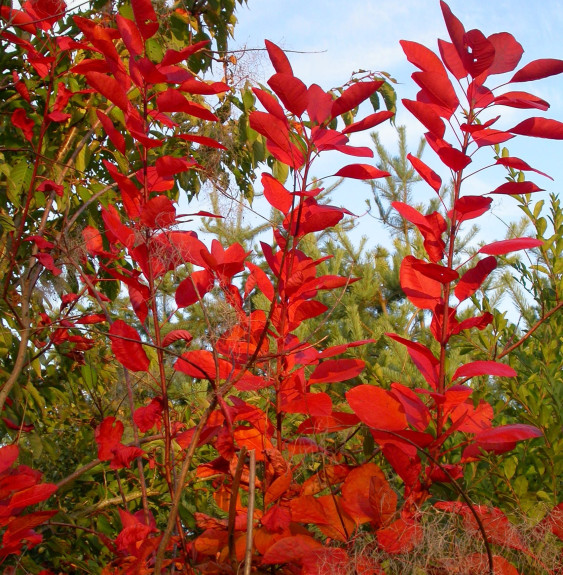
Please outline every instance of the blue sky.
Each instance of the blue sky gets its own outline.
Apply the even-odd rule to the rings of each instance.
[[[448,39],[438,0],[402,0],[398,2],[346,0],[248,0],[248,6],[239,8],[234,44],[238,47],[261,48],[265,37],[285,49],[301,52],[288,54],[295,74],[307,84],[317,83],[326,89],[344,84],[352,72],[360,69],[388,71],[399,82],[395,87],[400,98],[414,98],[417,90],[409,76],[415,68],[406,61],[399,44],[400,39],[417,41],[437,52],[437,37]],[[525,50],[520,66],[538,58],[563,58],[563,1],[497,0],[491,3],[480,0],[450,0],[449,6],[467,29],[478,28],[486,35],[503,31],[512,33]],[[507,143],[511,153],[555,178],[555,182],[534,174],[533,181],[548,192],[558,193],[563,184],[563,142],[518,137]],[[509,89],[528,91],[548,101],[552,105],[549,111],[520,111],[504,107],[496,108],[502,115],[500,128],[509,128],[530,115],[538,115],[563,121],[563,74],[533,83],[517,84]],[[349,181],[335,193],[333,203],[349,207],[351,201],[359,213],[365,209],[365,199],[371,197],[368,187],[358,181]],[[487,231],[496,235],[486,239],[502,239],[505,230],[496,215],[504,220],[518,217],[520,213],[513,198],[502,198],[494,203],[496,225],[487,224]],[[505,173],[500,166],[469,179],[467,193],[486,193],[502,183]],[[412,152],[423,132],[422,126],[399,105],[397,124],[406,124]],[[245,61],[255,79],[264,82],[273,71],[266,56],[250,55]],[[318,177],[334,173],[332,161],[342,161],[335,156],[322,162],[314,172]],[[379,131],[386,146],[393,150],[396,137],[391,126],[384,126]],[[379,236],[372,219],[363,217],[360,221],[360,233]],[[434,160],[433,153],[427,149],[423,159],[439,172],[440,164]],[[492,158],[490,150],[482,150],[474,162]],[[352,141],[358,145],[370,145],[367,134]],[[427,193],[426,186],[420,189],[421,202]],[[443,181],[449,176],[441,171]]]

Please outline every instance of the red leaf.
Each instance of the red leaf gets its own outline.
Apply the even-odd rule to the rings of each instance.
[[[543,245],[543,241],[535,238],[514,238],[516,239],[503,240],[491,243],[480,248],[477,252],[489,255],[503,255],[515,251],[534,248]]]
[[[167,334],[164,338],[161,343],[162,347],[166,347],[172,343],[180,340],[185,341],[189,344],[193,338],[189,331],[185,330],[173,330]]]
[[[111,342],[111,348],[116,358],[123,366],[132,371],[148,371],[150,365],[150,361],[143,348],[140,337],[137,331],[122,320],[116,320],[110,328],[109,335]]]
[[[9,445],[0,447],[0,475],[10,468],[16,460],[19,454],[19,449],[17,445]]]
[[[484,553],[472,553],[464,558],[464,564],[475,572],[486,572],[489,568],[489,561],[488,556]],[[505,558],[499,555],[493,555],[493,567],[495,575],[521,575],[517,568],[513,565]],[[484,528],[489,536],[489,527],[488,525]],[[498,543],[505,548],[507,545],[503,543]],[[498,527],[502,530],[502,527]]]
[[[249,269],[250,273],[249,280],[253,278],[256,283],[255,284],[263,295],[271,301],[273,301],[274,293],[274,286],[264,271],[258,266],[250,262],[245,262],[246,267]],[[254,286],[248,290],[245,286],[245,295],[248,295]]]
[[[442,286],[440,282],[430,279],[419,272],[416,268],[417,262],[422,261],[412,256],[408,256],[403,259],[400,269],[400,280],[401,286],[405,294],[411,303],[417,307],[423,309],[433,309],[441,299],[442,293]]]
[[[408,423],[414,427],[419,431],[424,431],[427,427],[430,420],[430,412],[427,406],[421,400],[417,394],[409,388],[399,383],[395,382],[391,384],[391,393],[402,405],[405,411]]]
[[[279,505],[275,505],[268,510],[262,517],[261,522],[271,533],[282,533],[288,528],[291,522],[291,515],[289,509],[282,507]]]
[[[476,435],[475,438],[480,444],[485,444],[489,442],[508,441],[520,441],[532,438],[541,437],[542,435],[541,431],[537,428],[533,426],[525,424],[513,424],[496,427],[486,430]]]
[[[130,106],[130,103],[122,83],[117,81],[114,77],[98,72],[92,71],[90,72],[85,72],[84,74],[89,85],[93,88],[108,100],[122,110],[123,112],[127,112]]]
[[[454,206],[456,222],[461,222],[476,218],[488,211],[493,200],[490,198],[482,196],[463,196],[456,201]],[[450,219],[452,216],[450,213]]]
[[[199,270],[191,274],[178,285],[175,296],[176,302],[179,308],[187,307],[201,300],[201,298],[213,288],[214,282],[213,274],[207,270]]]
[[[328,307],[324,304],[315,300],[309,301],[298,301],[297,303],[290,305],[288,312],[291,322],[298,324],[304,321],[318,316],[327,311]]]
[[[482,284],[491,272],[496,268],[497,264],[496,260],[493,255],[482,260],[481,260],[472,268],[465,272],[456,286],[454,292],[454,294],[460,302],[472,296]]]
[[[189,161],[184,158],[180,158],[166,155],[158,157],[155,163],[155,167],[158,175],[164,178],[168,178],[189,170],[193,168],[195,164],[194,160]]]
[[[387,553],[394,554],[406,553],[416,548],[422,541],[424,537],[424,533],[422,527],[415,521],[399,518],[386,528],[378,530],[376,535],[379,546]]]
[[[157,107],[160,112],[183,112],[201,119],[213,122],[218,121],[218,117],[205,107],[202,105],[189,100],[178,90],[170,88],[164,92],[161,92],[157,97]]]
[[[123,135],[115,129],[113,123],[109,117],[102,111],[97,109],[96,113],[107,135],[112,143],[121,154],[125,156],[125,139]]]
[[[467,32],[464,37],[464,50],[462,59],[465,67],[474,78],[489,70],[495,59],[495,49],[492,43],[484,35],[480,30],[473,29]]]
[[[373,166],[364,164],[351,164],[340,169],[334,176],[365,180],[374,179],[384,177],[389,177],[390,173],[378,169]]]
[[[163,228],[170,226],[176,221],[176,211],[170,199],[165,196],[158,196],[150,199],[141,209],[140,220],[143,224],[152,229]]]
[[[546,528],[559,538],[561,540],[563,540],[563,502],[561,502],[552,509],[545,518],[537,524],[534,531],[543,534]]]
[[[222,150],[227,150],[226,147],[215,140],[209,137],[190,134],[179,134],[175,136],[183,140],[206,146],[211,147]]]
[[[77,320],[76,321],[77,324],[88,325],[106,322],[108,320],[104,314],[88,314]]]
[[[467,72],[454,44],[438,38],[438,43],[440,54],[445,65],[450,72],[459,80],[463,79],[467,76]]]
[[[346,209],[328,205],[318,204],[314,198],[308,198],[304,201],[300,221],[288,216],[284,221],[284,228],[288,229],[290,223],[293,224],[290,230],[290,234],[300,237],[313,232],[324,230],[335,225],[343,218],[345,213],[350,214]]]
[[[319,364],[314,371],[308,381],[308,385],[339,382],[348,380],[358,376],[362,372],[365,367],[365,362],[358,359],[337,359],[335,360],[326,360]]]
[[[363,423],[373,428],[392,431],[404,430],[407,426],[407,421],[404,408],[387,390],[371,385],[359,385],[346,392],[346,398],[350,406]]]
[[[348,126],[342,130],[341,134],[347,134],[365,130],[370,129],[380,124],[390,118],[394,116],[394,112],[388,111],[382,111],[370,115],[363,119]]]
[[[161,397],[157,397],[152,399],[149,405],[136,409],[133,415],[133,419],[139,430],[143,433],[154,427],[160,420],[163,410],[163,401]]]
[[[479,447],[487,451],[492,451],[497,454],[512,450],[516,442],[543,436],[541,431],[534,426],[523,424],[511,424],[485,430],[476,434],[474,439]]]
[[[131,56],[136,57],[142,55],[145,49],[143,37],[141,35],[139,29],[132,20],[125,18],[118,13],[116,16],[116,23],[122,39]]]
[[[209,83],[200,81],[194,78],[191,78],[181,83],[178,89],[193,95],[212,95],[224,93],[230,90],[228,85],[222,82],[213,82]]]
[[[466,155],[458,149],[449,146],[445,146],[440,148],[437,152],[442,162],[448,167],[455,172],[461,171],[472,161],[470,157]]]
[[[481,400],[475,408],[472,400],[468,400],[455,408],[450,414],[451,419],[455,426],[456,430],[467,433],[477,433],[491,427],[492,421],[494,414],[492,407],[488,402]]]
[[[547,177],[553,180],[553,178],[547,174],[529,166],[528,164],[519,158],[515,157],[504,157],[497,159],[496,164],[501,165],[512,168],[516,170],[523,171],[533,171],[539,174]]]
[[[525,120],[507,131],[515,134],[527,136],[559,140],[563,139],[563,123],[555,120],[538,117],[533,117]]]
[[[519,62],[522,56],[524,51],[522,47],[515,39],[512,35],[506,32],[503,32],[490,35],[487,39],[492,43],[495,50],[494,60],[488,71],[489,75],[509,72],[515,69]]]
[[[275,116],[271,114],[257,111],[253,111],[249,117],[249,124],[251,128],[266,137],[269,143],[274,144],[273,149],[270,145],[270,150],[277,159],[296,169],[300,167],[303,163],[304,159],[302,152],[290,140],[290,135],[286,123]]]
[[[124,207],[129,217],[135,219],[139,218],[141,205],[141,192],[135,185],[132,180],[122,174],[114,164],[104,160],[103,163],[113,179],[117,183],[122,196]]]
[[[458,279],[459,275],[455,270],[435,263],[430,263],[416,259],[412,265],[413,269],[428,278],[436,281],[442,284],[447,284]]]
[[[513,138],[514,136],[507,132],[494,129],[483,129],[472,133],[472,137],[478,147],[493,145],[502,143]]]
[[[269,40],[265,40],[265,43],[267,51],[273,66],[277,73],[282,73],[286,74],[293,75],[292,69],[288,59],[284,52],[275,44]]]
[[[493,194],[517,195],[521,195],[542,191],[544,189],[540,189],[537,185],[530,181],[524,181],[522,182],[507,182],[503,184],[490,193]]]
[[[425,46],[416,42],[411,41],[401,40],[400,43],[404,52],[407,57],[408,61],[420,69],[426,71],[433,71],[437,73],[446,73],[442,63],[436,54]]]
[[[544,111],[550,108],[550,106],[548,102],[538,97],[528,93],[519,91],[515,91],[502,94],[498,96],[493,100],[496,105],[502,105],[515,108],[526,109],[539,109]]]
[[[305,556],[313,551],[322,549],[323,545],[312,537],[305,535],[297,535],[284,538],[275,543],[267,550],[262,559],[262,565],[268,565],[282,563],[300,563]]]
[[[97,427],[95,431],[95,440],[98,445],[98,458],[103,461],[112,460],[114,453],[114,449],[120,444],[124,429],[123,422],[117,421],[115,417],[106,417]]]
[[[279,103],[277,99],[271,94],[265,91],[258,88],[252,88],[253,93],[255,94],[266,110],[266,111],[274,116],[280,120],[287,125],[287,119],[284,111],[282,107]]]
[[[427,347],[419,343],[408,340],[392,333],[386,333],[387,336],[406,346],[409,354],[419,371],[434,390],[438,389],[439,379],[439,361]]]
[[[449,35],[455,48],[458,53],[460,59],[463,63],[465,68],[465,57],[464,59],[465,52],[464,48],[465,30],[463,25],[459,19],[454,15],[449,7],[445,2],[441,0],[440,5]]]
[[[43,483],[44,484],[39,484],[17,492],[13,495],[9,503],[9,508],[12,509],[21,508],[41,502],[49,498],[58,489],[55,484]]]
[[[539,59],[529,63],[515,73],[509,82],[525,82],[532,81],[563,73],[563,60],[555,59]]]
[[[346,478],[341,490],[342,496],[342,504],[344,508],[357,524],[372,522],[378,526],[386,522],[396,512],[397,496],[387,481],[384,474],[378,466],[372,463],[367,463],[351,471]]]
[[[174,370],[183,372],[192,377],[200,379],[207,379],[214,380],[218,378],[227,379],[233,370],[231,363],[219,358],[217,363],[220,372],[217,374],[214,354],[206,350],[194,350],[186,352],[178,359],[174,365]]]
[[[307,110],[310,120],[314,123],[320,125],[324,124],[330,118],[333,100],[330,94],[326,93],[321,87],[316,84],[314,84],[309,87],[308,94],[308,105]]]
[[[480,316],[478,316],[464,320],[457,326],[453,333],[455,334],[459,333],[463,330],[476,328],[482,330],[492,323],[493,319],[493,315],[488,312],[486,312]]]
[[[331,117],[335,118],[355,108],[360,104],[367,99],[384,84],[382,80],[377,81],[364,81],[355,83],[343,91],[340,97],[333,102],[331,112]]]
[[[442,259],[444,253],[445,243],[442,239],[442,234],[447,230],[447,223],[438,211],[425,216],[407,204],[400,202],[392,202],[392,206],[406,219],[417,227],[424,239],[424,246],[432,262],[437,263]]]
[[[438,193],[439,193],[441,185],[441,177],[437,174],[423,162],[418,158],[409,153],[407,157],[410,162],[419,175],[423,178],[423,180],[427,183]]]
[[[415,72],[411,75],[412,78],[422,90],[423,94],[431,102],[443,109],[442,113],[448,120],[459,105],[459,100],[448,76],[442,67],[442,73],[437,73],[433,71]]]
[[[322,392],[320,393],[306,393],[300,398],[287,402],[282,400],[281,410],[287,413],[295,413],[306,414],[310,416],[316,416],[320,417],[325,416],[330,416],[332,412],[332,401],[327,394]]]
[[[110,463],[110,469],[115,469],[128,468],[133,460],[144,455],[144,453],[142,449],[135,446],[127,446],[120,444],[114,449],[114,455]]]
[[[27,140],[31,142],[33,138],[33,128],[35,125],[34,121],[28,118],[25,110],[21,108],[17,108],[11,115],[11,123],[16,127],[22,130],[24,136]]]
[[[443,138],[445,131],[445,125],[443,121],[433,108],[431,104],[405,99],[401,101],[407,109],[434,135],[439,138]]]
[[[321,532],[326,536],[337,541],[346,542],[356,527],[355,523],[342,506],[341,496],[329,494],[318,497],[317,501],[322,505],[327,521],[325,524],[321,523],[318,526]]]
[[[359,422],[358,418],[354,414],[342,412],[334,412],[334,410],[330,416],[316,416],[308,419],[301,423],[298,429],[298,433],[303,434],[314,434],[339,431],[357,425]]]
[[[275,208],[279,210],[286,215],[287,215],[290,210],[293,203],[293,195],[274,177],[267,173],[262,173],[262,184],[264,188],[264,195],[267,201]]]
[[[151,0],[131,0],[134,15],[137,26],[145,41],[150,38],[157,32],[159,26],[158,19],[153,7]]]
[[[179,51],[172,49],[168,49],[165,54],[161,62],[160,66],[166,66],[173,65],[186,60],[192,55],[197,52],[204,48],[209,44],[210,40],[203,40],[196,43],[186,47]]]
[[[452,381],[459,378],[468,378],[485,375],[489,375],[503,377],[516,377],[517,375],[516,371],[508,365],[493,361],[474,361],[458,368],[452,377]]]
[[[10,6],[0,6],[0,15],[7,24],[9,26],[13,26],[19,28],[32,35],[36,34],[37,31],[35,19],[31,17],[23,11],[15,9]]]
[[[288,111],[300,117],[307,108],[308,102],[308,91],[306,86],[301,80],[290,74],[276,73],[268,80],[268,84],[280,99]]]

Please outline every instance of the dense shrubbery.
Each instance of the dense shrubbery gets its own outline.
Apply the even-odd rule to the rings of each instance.
[[[562,140],[562,123],[534,116],[510,128],[488,112],[497,105],[544,111],[548,102],[521,90],[490,91],[484,84],[497,74],[513,74],[507,84],[533,81],[563,72],[563,61],[545,58],[517,68],[524,50],[511,35],[466,31],[445,3],[441,3],[451,42],[439,41],[440,57],[417,42],[401,42],[420,90],[416,100],[402,102],[428,130],[425,140],[453,178],[448,187],[431,167],[402,147],[401,161],[391,161],[377,138],[378,167],[369,148],[352,145],[354,136],[393,118],[396,98],[387,76],[366,73],[331,93],[297,79],[283,50],[265,42],[275,72],[267,85],[232,94],[225,82],[202,80],[214,54],[224,58],[236,2],[195,3],[191,10],[143,0],[70,17],[62,0],[29,1],[20,8],[2,4],[1,197],[0,405],[4,435],[0,449],[0,558],[7,573],[298,572],[559,574],[563,514],[558,483],[561,476],[561,298],[562,212],[555,196],[548,207],[532,199],[539,188],[523,175],[535,170],[500,146],[516,135]],[[492,198],[463,192],[468,166],[486,154],[507,170],[507,180],[491,185],[491,194],[515,197],[535,232],[479,246],[462,245],[462,231],[490,209]],[[369,252],[351,243],[346,233],[349,211],[331,204],[321,184],[329,177],[374,181],[377,206],[396,237],[393,249]],[[251,199],[256,166],[261,165],[260,185],[270,208],[271,236],[254,249],[256,231],[216,213],[177,213],[177,197],[222,190],[232,181]],[[494,310],[493,297],[499,283],[514,294],[525,322],[517,328]],[[350,163],[319,181],[312,176],[315,158],[329,150],[353,157]],[[413,206],[410,184],[423,181],[437,193],[437,203],[426,211]],[[359,118],[358,107],[369,99],[375,111]],[[528,264],[513,256],[528,249]],[[202,224],[215,238],[196,234]]]

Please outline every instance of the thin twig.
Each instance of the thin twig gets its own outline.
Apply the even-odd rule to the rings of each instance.
[[[253,448],[249,453],[250,462],[249,463],[249,488],[248,495],[247,518],[246,551],[245,550],[244,569],[244,575],[250,575],[252,566],[253,533],[253,521],[255,502],[255,491],[256,469],[256,454]]]
[[[246,457],[246,447],[242,446],[240,451],[231,489],[231,494],[229,504],[228,527],[228,544],[229,556],[234,573],[236,573],[238,568],[235,549],[235,541],[234,534],[236,515],[236,511],[239,487]]]

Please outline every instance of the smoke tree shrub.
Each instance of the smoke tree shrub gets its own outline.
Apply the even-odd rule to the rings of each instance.
[[[21,58],[21,71],[14,69],[9,118],[23,152],[33,159],[29,170],[22,155],[4,171],[8,192],[3,207],[3,334],[18,339],[0,393],[0,408],[7,408],[6,427],[14,432],[0,450],[2,560],[33,572],[65,569],[115,573],[259,571],[316,573],[328,569],[350,569],[356,536],[369,531],[380,553],[395,557],[415,551],[424,540],[423,515],[426,508],[460,516],[466,530],[482,538],[482,550],[468,557],[464,572],[515,573],[517,569],[501,554],[506,547],[532,557],[534,553],[515,533],[503,510],[471,502],[463,486],[464,467],[488,454],[509,453],[519,442],[542,436],[538,427],[521,423],[494,426],[492,405],[472,398],[472,377],[516,378],[516,371],[497,357],[454,365],[450,352],[460,332],[486,329],[494,319],[488,311],[460,320],[460,306],[478,294],[502,255],[543,246],[537,238],[521,237],[486,244],[468,262],[459,262],[455,242],[464,224],[488,212],[492,198],[461,192],[475,153],[493,146],[495,164],[508,168],[509,181],[492,187],[490,194],[522,196],[540,189],[519,175],[533,169],[521,159],[499,154],[499,145],[516,136],[563,139],[563,124],[536,116],[507,129],[500,118],[482,119],[490,107],[503,106],[545,111],[549,105],[530,93],[485,87],[498,75],[515,72],[506,84],[534,81],[563,71],[562,60],[537,60],[516,70],[524,50],[511,35],[467,31],[442,1],[442,8],[451,42],[439,40],[439,56],[417,42],[401,42],[421,92],[403,103],[427,129],[426,140],[453,178],[451,203],[441,196],[441,178],[419,158],[408,156],[418,175],[438,193],[442,209],[427,215],[400,201],[392,206],[422,235],[426,257],[407,256],[401,264],[400,282],[407,299],[425,315],[433,342],[430,346],[393,332],[386,336],[406,349],[426,385],[414,389],[397,380],[382,388],[362,378],[366,362],[346,356],[347,350],[375,343],[368,339],[327,347],[307,330],[308,321],[331,313],[317,296],[326,289],[342,294],[357,278],[318,273],[323,260],[307,255],[305,238],[339,224],[349,210],[318,201],[323,190],[311,174],[317,155],[332,150],[352,157],[349,164],[326,177],[372,180],[390,175],[368,161],[374,152],[351,144],[352,136],[393,118],[392,108],[356,119],[357,106],[390,89],[383,76],[365,73],[334,93],[300,81],[282,49],[266,40],[266,48],[275,72],[266,86],[253,89],[256,105],[247,122],[275,162],[289,170],[288,184],[267,171],[260,176],[266,202],[282,215],[270,242],[261,242],[260,266],[239,243],[208,242],[183,224],[186,218],[222,217],[204,212],[178,214],[173,200],[178,177],[207,169],[192,157],[200,146],[222,151],[224,145],[207,134],[206,127],[221,121],[208,102],[224,98],[230,87],[222,82],[205,82],[189,69],[190,60],[208,49],[206,40],[177,49],[158,45],[159,18],[150,0],[133,0],[118,14],[95,19],[74,17],[79,36],[55,32],[65,9],[64,2],[28,2],[20,9],[2,6],[2,38]],[[89,459],[56,483],[40,483],[41,473],[17,462],[19,440],[30,431],[20,401],[40,392],[23,376],[39,360],[39,374],[56,354],[84,367],[88,354],[107,344],[123,399],[114,405],[94,390],[95,373],[84,369],[76,382],[87,403],[98,410],[87,432]],[[52,547],[42,564],[42,551],[62,530],[87,533],[79,557],[60,557]],[[70,164],[59,161],[77,113],[73,101],[86,106],[89,125]],[[72,274],[76,282],[58,283],[46,309],[32,297],[41,280]],[[80,480],[107,485],[107,493],[81,514]],[[196,339],[177,319],[197,307],[207,335]],[[366,554],[354,569],[385,574],[389,564]],[[359,453],[354,437],[359,429],[367,429],[374,447]],[[451,485],[454,500],[434,501],[437,484]],[[178,381],[200,392],[199,397],[178,398]],[[545,520],[560,537],[559,506]],[[91,193],[87,192],[89,170],[104,173]],[[170,281],[184,274],[172,287],[173,308],[161,298]],[[53,495],[45,511],[23,512]],[[432,567],[437,574],[450,568],[446,557]],[[198,120],[189,131],[182,131],[184,115]],[[127,300],[127,313],[121,313],[115,304],[120,294]],[[80,221],[81,250],[71,239]],[[218,307],[223,311],[217,322],[210,315]],[[35,547],[32,561],[24,556]]]

